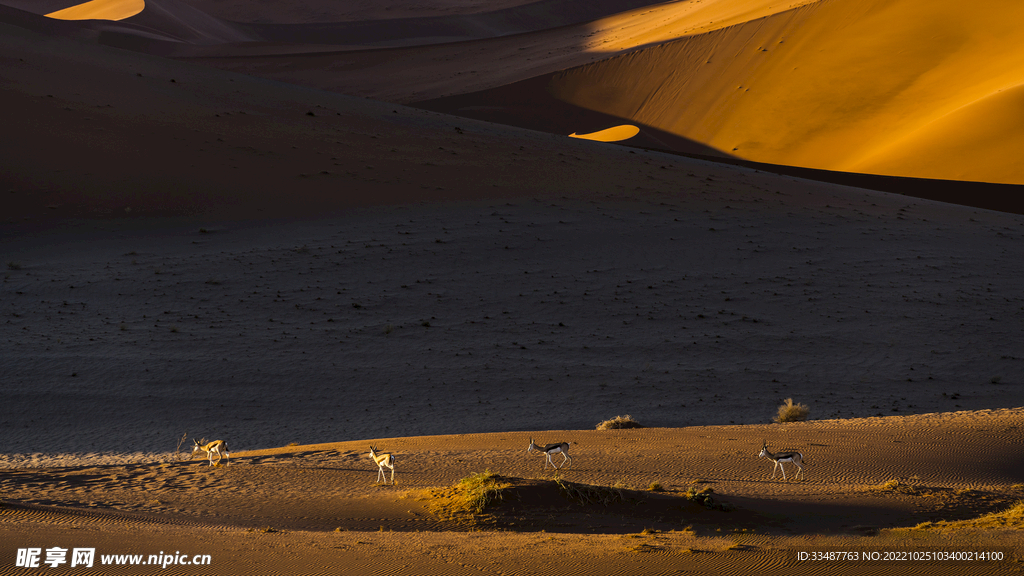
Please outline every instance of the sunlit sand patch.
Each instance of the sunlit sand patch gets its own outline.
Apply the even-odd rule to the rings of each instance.
[[[93,0],[45,15],[50,18],[65,20],[87,20],[91,19],[102,20],[122,20],[138,14],[145,8],[145,0]]]
[[[635,136],[639,133],[639,127],[629,124],[617,126],[596,132],[585,134],[580,134],[574,133],[569,135],[569,137],[603,142],[615,142],[629,139]]]
[[[604,18],[591,24],[591,36],[586,43],[588,52],[616,52],[641,46],[674,40],[688,35],[704,33],[759,19],[802,6],[815,3],[821,0],[800,0],[784,3],[773,0],[704,0],[698,1],[679,0],[652,6],[646,6]]]
[[[1024,90],[1018,92],[1024,61],[1017,24],[1024,16],[1024,3],[1007,0],[985,0],[999,9],[974,10],[957,0],[847,0],[814,3],[709,33],[687,32],[687,38],[676,42],[657,42],[663,35],[644,36],[648,28],[639,26],[630,38],[644,37],[645,47],[623,56],[560,71],[545,87],[550,95],[568,104],[673,134],[746,160],[837,171],[1014,184],[1024,184],[1024,166],[1019,161]],[[766,6],[763,2],[730,2],[670,3],[659,5],[656,10],[700,10]],[[654,9],[632,15],[655,28]],[[957,31],[948,36],[933,33],[939,30]],[[607,18],[598,23],[609,31]]]

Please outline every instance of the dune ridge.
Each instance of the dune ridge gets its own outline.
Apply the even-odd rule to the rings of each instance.
[[[90,0],[90,1],[46,14],[46,17],[62,20],[106,20],[117,21],[132,17],[144,10],[146,6],[145,0]]]
[[[388,4],[396,17],[372,18],[348,4],[330,7],[313,4],[299,11],[249,11],[244,4],[151,0],[144,11],[125,18],[122,0],[102,0],[68,8],[49,14],[99,14],[100,7],[117,13],[101,26],[86,20],[92,39],[126,48],[199,60],[203,64],[343,93],[407,103],[457,96],[464,102],[484,90],[542,89],[536,101],[552,96],[565,104],[666,133],[719,154],[762,163],[867,174],[1024,185],[1024,171],[1014,154],[1024,144],[1020,81],[1024,60],[1014,25],[1024,14],[1020,5],[1010,0],[986,0],[976,8],[951,0],[809,1],[778,3],[767,0],[716,0],[652,4],[647,0],[604,0],[579,13],[563,0],[501,4],[488,11],[479,3],[443,3],[434,15],[407,4]],[[525,108],[492,117],[533,128],[544,112]],[[330,14],[363,14],[362,19],[322,22],[315,17]],[[553,125],[547,131],[565,134]]]
[[[660,44],[551,75],[548,90],[566,102],[666,130],[748,160],[842,171],[1018,184],[1024,183],[1024,169],[1015,159],[1024,129],[1019,111],[1021,74],[1024,69],[1024,52],[1017,41],[1015,22],[1024,16],[1020,3],[992,0],[979,9],[949,0],[930,2],[900,0],[896,2],[818,2],[711,32]]]
[[[796,561],[795,549],[997,551],[1002,560],[914,564],[935,574],[1013,574],[1020,562],[1019,527],[976,519],[1006,510],[1024,494],[1021,444],[1015,438],[1024,408],[1013,409],[770,425],[610,430],[546,430],[372,439],[236,452],[229,466],[209,467],[205,462],[182,460],[151,464],[81,463],[58,468],[5,469],[0,486],[12,504],[0,506],[0,534],[9,546],[27,546],[34,540],[74,538],[112,554],[129,541],[136,553],[173,544],[183,551],[213,553],[212,573],[251,573],[255,557],[263,569],[319,571],[332,564],[371,574],[369,559],[382,553],[395,560],[395,574],[507,571],[541,575],[570,553],[577,569],[599,574],[650,570],[743,573],[765,566],[801,571],[817,567]],[[454,499],[460,479],[488,468],[504,491],[487,506],[471,511]],[[771,478],[772,463],[756,455],[763,438],[773,447],[803,450],[807,477],[801,481]],[[543,470],[543,457],[524,453],[529,440],[575,440],[573,466]],[[372,442],[396,455],[396,485],[374,484],[377,471],[366,452]],[[829,574],[863,574],[864,564],[830,563]],[[187,540],[198,538],[212,549],[199,550]],[[968,452],[973,458],[948,457]]]

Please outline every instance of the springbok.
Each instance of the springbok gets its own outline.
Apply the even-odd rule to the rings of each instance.
[[[766,441],[763,440],[763,445],[759,457],[766,457],[774,461],[773,473],[772,478],[774,479],[777,468],[781,468],[784,480],[787,480],[783,463],[790,462],[794,464],[799,469],[795,478],[799,478],[803,471],[803,455],[799,452],[782,452],[774,454],[768,451]]]
[[[546,455],[545,470],[549,461],[554,468],[558,469],[561,467],[555,465],[551,459],[551,455],[559,453],[563,454],[563,459],[562,466],[568,462],[571,468],[572,459],[568,453],[571,443],[565,442],[546,445],[542,447],[537,445],[532,437],[527,452],[540,451]]]
[[[369,457],[379,466],[379,472],[377,480],[375,483],[379,483],[384,477],[384,468],[387,467],[391,470],[391,483],[394,484],[394,469],[395,459],[393,454],[387,453],[377,454],[378,448],[371,446],[370,448]],[[386,478],[384,483],[387,484]]]
[[[209,458],[210,465],[214,467],[213,456],[215,452],[218,456],[217,463],[218,466],[225,455],[229,460],[230,456],[229,449],[225,441],[221,440],[216,440],[205,444],[205,437],[199,441],[194,440],[194,446],[191,457],[194,458],[196,454],[201,451],[207,454]]]

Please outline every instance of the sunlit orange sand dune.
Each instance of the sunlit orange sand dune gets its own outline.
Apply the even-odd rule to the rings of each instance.
[[[540,77],[543,96],[650,130],[658,130],[720,154],[758,162],[838,171],[1024,185],[1024,165],[1015,160],[1024,144],[1024,91],[1019,81],[1024,71],[1024,51],[1017,39],[1024,6],[1011,0],[987,0],[970,5],[952,0],[812,0],[783,4],[761,0],[681,1],[652,5],[646,0],[604,0],[580,9],[566,0],[488,5],[470,2],[438,3],[430,9],[397,2],[369,10],[350,4],[310,4],[302,8],[200,0],[152,0],[142,12],[131,16],[142,0],[99,0],[50,12],[53,17],[110,18],[98,40],[154,53],[201,56],[204,64],[335,91],[401,102],[431,102],[425,105],[476,117],[493,93],[468,106],[466,97],[485,89],[523,90],[520,81]],[[503,116],[502,120],[536,128],[538,111],[525,107]],[[462,95],[458,110],[437,99]],[[564,134],[590,127],[551,127],[549,131]],[[4,0],[25,9],[25,0]]]
[[[133,16],[143,11],[145,4],[144,0],[92,0],[88,2],[46,14],[50,18],[65,20],[83,20],[96,19],[117,21]]]
[[[1010,0],[992,0],[970,5],[954,0],[882,0],[868,1],[836,0],[811,4],[709,32],[691,33],[675,41],[659,41],[631,52],[546,76],[545,92],[563,102],[683,136],[739,158],[770,163],[855,172],[987,182],[1024,184],[1024,164],[1018,160],[1024,145],[1024,46],[1019,41],[1019,23],[1024,17],[1024,5]]]

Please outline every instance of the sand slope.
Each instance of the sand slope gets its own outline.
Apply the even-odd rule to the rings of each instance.
[[[31,460],[33,452],[163,452],[184,432],[229,435],[242,447],[272,446],[282,441],[553,427],[585,428],[623,411],[656,426],[765,422],[786,396],[812,405],[816,418],[1017,406],[1024,375],[1019,353],[1021,293],[1019,217],[835,186],[483,123],[250,78],[153,57],[52,38],[9,26],[0,39],[19,58],[3,69],[6,139],[0,176],[3,207],[3,380],[10,394],[3,405],[9,452]],[[87,411],[75,415],[44,400],[70,387]],[[379,401],[395,408],[400,417],[382,421],[369,411]],[[562,405],[543,400],[552,386],[571,399]],[[267,219],[300,219],[264,228]],[[38,429],[39,420],[67,424]]]
[[[146,5],[144,0],[92,0],[87,2],[46,14],[46,17],[63,20],[111,20],[116,21],[131,17],[143,11]]]
[[[1023,127],[1016,103],[1024,56],[1016,36],[1022,8],[1017,2],[992,1],[976,7],[953,1],[901,0],[897,2],[821,2],[673,42],[656,44],[631,53],[552,75],[547,89],[563,101],[665,130],[743,158],[772,163],[861,172],[1024,184],[1024,173],[1016,159]]]
[[[83,22],[79,35],[117,46],[159,54],[198,58],[203,64],[328,90],[404,103],[411,103],[544,130],[545,98],[609,117],[607,125],[566,127],[553,122],[545,129],[560,134],[604,129],[617,124],[636,124],[646,140],[688,153],[696,150],[767,163],[874,174],[1016,184],[1024,183],[1016,153],[1022,137],[1019,79],[1024,62],[1015,25],[1024,9],[1011,0],[987,0],[977,7],[949,0],[848,1],[778,3],[761,0],[722,0],[649,5],[646,0],[605,0],[581,10],[561,0],[501,4],[485,11],[481,4],[441,3],[426,11],[406,4],[382,5],[386,18],[345,5],[249,9],[243,4],[152,0],[143,12],[119,22]],[[494,114],[494,90],[527,95],[496,98],[534,103]],[[437,98],[459,96],[460,106],[447,106]]]
[[[912,563],[935,574],[1012,574],[1020,565],[1019,526],[941,535],[923,527],[910,531],[888,530],[933,521],[967,519],[1002,510],[1024,494],[1023,446],[1015,433],[1022,423],[1022,409],[778,425],[596,431],[544,431],[378,439],[371,441],[396,455],[396,485],[375,485],[376,470],[366,453],[370,440],[319,444],[236,453],[228,465],[214,468],[199,460],[127,465],[69,464],[61,468],[6,470],[0,485],[10,505],[0,506],[0,533],[9,547],[28,546],[44,542],[98,547],[98,552],[156,554],[159,549],[212,555],[210,568],[187,567],[187,573],[316,572],[339,562],[355,573],[373,573],[373,558],[385,553],[395,574],[545,573],[571,556],[575,570],[594,575],[626,571],[740,574],[767,568],[814,574],[821,566],[797,562],[794,550],[811,548],[893,550],[999,550],[1007,556],[1002,562]],[[512,484],[501,500],[480,514],[450,516],[434,507],[457,480],[486,467]],[[806,455],[806,480],[771,479],[771,463],[755,456],[763,438],[777,447],[801,450]],[[523,449],[531,436],[541,441],[574,441],[572,466],[545,471],[542,458]],[[596,486],[605,501],[573,499],[555,483],[556,478],[578,487]],[[869,567],[860,562],[829,565],[831,574],[858,574],[868,567],[890,573],[912,573],[882,564]],[[708,490],[719,508],[709,508],[685,498],[688,490]],[[973,453],[972,459],[948,459],[949,454]],[[655,481],[663,491],[646,490]]]

